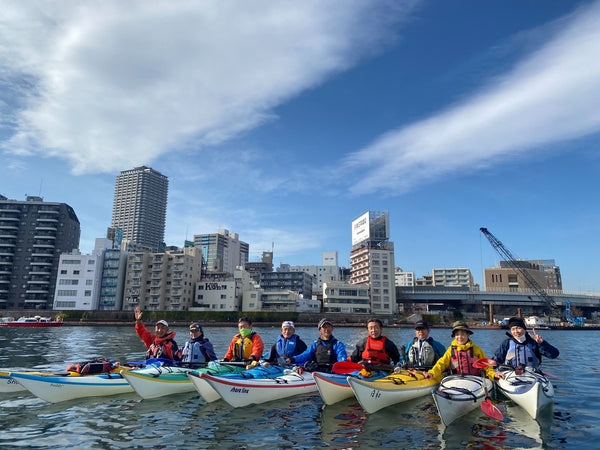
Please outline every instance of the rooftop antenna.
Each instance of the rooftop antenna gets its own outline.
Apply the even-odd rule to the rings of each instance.
[[[40,180],[40,184],[39,195],[37,195],[41,198],[42,197],[42,193],[43,179]]]

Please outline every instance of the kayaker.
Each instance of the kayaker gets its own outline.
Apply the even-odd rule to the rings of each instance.
[[[299,355],[307,349],[307,345],[295,332],[295,327],[293,321],[283,321],[281,327],[281,333],[278,338],[276,343],[272,346],[269,353],[265,359],[265,366],[278,362],[282,357],[284,359]]]
[[[505,333],[508,337],[503,341],[495,352],[493,359],[499,364],[509,365],[516,368],[522,368],[526,366],[537,368],[541,364],[542,356],[553,359],[559,356],[559,350],[546,341],[533,329],[533,333],[528,333],[527,328],[523,319],[519,317],[509,318],[508,325],[511,333]]]
[[[480,359],[487,359],[486,355],[482,349],[471,341],[470,337],[473,333],[465,321],[457,321],[453,323],[452,332],[453,341],[442,357],[437,362],[429,371],[424,372],[425,378],[432,378],[437,381],[441,381],[445,372],[449,370],[451,374],[461,374],[482,375],[481,370],[483,370],[486,376],[492,380],[496,378],[500,378],[492,366],[481,369],[473,367],[473,363]]]
[[[142,312],[139,306],[135,309],[136,326],[135,326],[136,332],[146,346],[148,350],[146,355],[146,359],[157,358],[163,358],[177,361],[179,357],[177,356],[178,348],[177,344],[174,339],[176,332],[170,331],[168,323],[164,320],[157,321],[155,325],[155,334],[150,333],[146,328],[142,321]]]
[[[262,356],[264,348],[264,345],[262,340],[258,334],[252,330],[252,322],[250,318],[246,317],[241,317],[238,321],[238,327],[239,333],[235,334],[223,359],[223,361],[231,361],[258,362]]]
[[[204,337],[203,330],[199,323],[192,323],[189,327],[190,341],[189,339],[179,353],[182,362],[189,363],[203,363],[218,359],[214,351],[212,343],[208,339]]]
[[[387,365],[391,362],[396,365],[400,360],[400,354],[397,347],[394,342],[382,335],[383,324],[381,320],[377,318],[370,318],[367,323],[368,336],[357,343],[355,349],[350,357],[351,361],[357,363],[368,363],[378,365]]]
[[[311,344],[309,348],[299,355],[287,359],[287,362],[300,365],[305,364],[306,370],[311,371],[331,372],[334,363],[340,361],[347,361],[347,355],[345,345],[333,336],[333,324],[331,320],[324,318],[319,322],[318,327],[320,337]]]
[[[446,350],[445,346],[439,342],[433,339],[430,335],[430,326],[427,321],[422,320],[415,322],[415,337],[405,345],[401,357],[401,368],[416,368],[424,370],[430,370],[435,364],[444,354]]]

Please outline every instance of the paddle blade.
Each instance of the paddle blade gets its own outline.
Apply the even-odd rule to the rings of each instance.
[[[485,399],[487,400],[482,401],[480,405],[481,409],[483,413],[492,418],[498,420],[503,420],[503,416],[501,412],[497,407],[493,405],[489,399]]]
[[[498,364],[492,359],[484,358],[480,358],[482,359],[479,359],[473,363],[473,367],[476,368],[480,369],[485,368],[489,366],[495,366]]]
[[[333,373],[340,374],[347,374],[358,371],[363,370],[364,366],[360,364],[348,361],[339,361],[334,364],[332,368]]]

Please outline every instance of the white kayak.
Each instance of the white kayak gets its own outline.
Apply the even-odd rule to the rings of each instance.
[[[47,375],[42,375],[24,372],[10,372],[10,377],[16,380],[34,395],[48,402],[55,403],[80,398],[87,397],[108,396],[133,392],[132,388],[127,381],[121,375],[116,373],[85,376]]]
[[[138,395],[145,399],[150,399],[162,397],[168,395],[178,394],[192,392],[196,391],[195,387],[188,375],[190,373],[207,372],[217,375],[223,375],[244,370],[244,368],[229,365],[219,364],[210,365],[210,368],[206,367],[202,368],[193,368],[181,366],[164,364],[152,364],[140,369],[128,370],[121,371],[121,373]]]
[[[26,391],[28,390],[15,379],[10,376],[10,371],[0,371],[0,393],[9,393],[22,391]]]
[[[428,395],[439,385],[432,379],[426,379],[421,371],[408,370],[404,370],[399,373],[395,373],[379,379],[371,381],[352,377],[348,377],[348,382],[357,399],[364,410],[369,413],[374,413],[386,407]]]
[[[443,424],[447,426],[460,417],[479,407],[481,402],[486,398],[486,391],[490,392],[493,387],[493,383],[490,379],[474,375],[451,375],[442,379],[438,388],[432,392],[433,397]]]
[[[499,378],[496,382],[501,392],[514,402],[525,410],[532,418],[537,419],[540,412],[554,403],[554,389],[552,384],[548,378],[541,372],[531,367],[525,367],[523,370],[517,371],[512,367],[503,365],[498,367],[498,372],[502,372],[505,376],[504,380]]]
[[[286,369],[284,375],[272,378],[252,379],[238,379],[214,376],[207,374],[200,374],[201,378],[204,378],[221,397],[229,404],[234,407],[243,407],[252,404],[260,404],[297,395],[313,393],[317,391],[316,384],[311,373]]]
[[[206,380],[202,375],[204,373],[226,378],[239,379],[252,379],[282,376],[285,368],[277,365],[271,365],[270,367],[258,366],[247,370],[241,369],[238,371],[236,366],[232,366],[225,362],[221,363],[217,363],[221,366],[232,368],[231,373],[223,374],[223,370],[213,370],[213,365],[206,370],[200,370],[197,372],[191,372],[187,374],[189,379],[200,396],[208,403],[222,399],[220,395]]]
[[[313,372],[313,377],[320,395],[326,405],[331,405],[353,396],[355,396],[347,380],[350,376],[347,374],[334,374],[318,372]]]

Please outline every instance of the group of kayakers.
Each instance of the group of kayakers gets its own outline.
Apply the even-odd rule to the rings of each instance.
[[[484,375],[493,380],[504,377],[503,373],[494,370],[493,365],[507,365],[517,368],[538,367],[543,357],[554,359],[559,355],[559,350],[546,341],[533,328],[533,333],[529,333],[523,319],[519,317],[511,318],[508,323],[510,332],[494,353],[493,362],[483,369],[475,368],[473,362],[487,359],[485,352],[470,339],[473,333],[466,322],[458,321],[453,324],[451,335],[453,339],[448,349],[430,336],[430,325],[424,320],[415,323],[415,337],[399,349],[392,341],[382,334],[383,322],[376,318],[369,319],[366,326],[368,335],[356,344],[354,351],[348,356],[344,344],[333,336],[333,322],[325,318],[318,323],[319,337],[309,346],[296,334],[293,321],[284,321],[281,326],[281,334],[263,359],[264,345],[262,339],[252,328],[252,320],[247,317],[241,317],[238,322],[238,332],[234,335],[222,361],[242,361],[250,365],[256,365],[260,360],[264,364],[289,364],[302,365],[309,371],[331,372],[333,366],[336,362],[349,361],[371,366],[394,365],[397,371],[412,368],[424,371],[424,376],[439,381],[447,374],[463,374]],[[217,359],[212,344],[205,338],[200,323],[193,323],[189,326],[190,338],[180,350],[174,339],[175,333],[169,330],[168,323],[164,320],[156,321],[154,334],[147,330],[142,321],[142,312],[139,307],[135,309],[136,331],[148,349],[146,358],[164,358],[187,363],[203,363]]]

